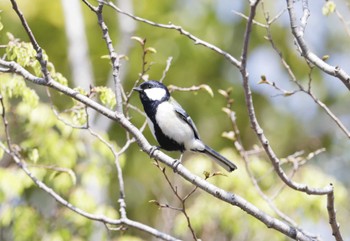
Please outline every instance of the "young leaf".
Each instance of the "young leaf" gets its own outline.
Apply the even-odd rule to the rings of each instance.
[[[102,86],[98,86],[100,87],[95,87],[94,90],[99,94],[99,98],[102,103],[112,109],[116,105],[116,101],[114,91],[113,93],[112,89]]]
[[[156,53],[157,53],[156,49],[152,47],[149,47],[145,49],[145,52]]]
[[[322,14],[326,16],[328,16],[334,12],[336,8],[336,4],[332,1],[326,1],[323,7],[322,8]]]
[[[37,162],[39,159],[39,152],[37,148],[33,148],[35,149],[30,150],[28,154],[28,155],[29,161],[30,159],[33,163],[37,163]]]
[[[136,36],[132,36],[131,39],[137,41],[143,46],[145,44],[146,40]]]
[[[214,97],[214,94],[210,86],[205,84],[203,84],[199,86],[201,88],[207,91],[211,97]]]

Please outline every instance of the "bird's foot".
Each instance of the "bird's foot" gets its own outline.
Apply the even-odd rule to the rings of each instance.
[[[176,159],[175,159],[171,166],[172,166],[174,173],[177,173],[179,171],[177,169],[178,167],[181,163],[181,161]]]
[[[154,158],[154,154],[156,150],[157,151],[161,148],[158,146],[152,146],[149,154],[151,158]]]

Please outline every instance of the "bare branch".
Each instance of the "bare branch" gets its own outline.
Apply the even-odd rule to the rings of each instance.
[[[334,205],[334,190],[327,195],[327,209],[329,217],[329,222],[331,226],[332,230],[332,235],[334,236],[336,241],[344,241],[340,232],[339,225],[337,222],[336,217],[336,211]]]
[[[346,32],[349,37],[350,37],[350,30],[349,25],[342,14],[336,9],[335,8],[335,12],[338,18],[344,26]]]
[[[226,93],[227,108],[224,110],[230,119],[232,126],[234,136],[232,137],[234,146],[240,155],[243,160],[249,177],[258,193],[275,213],[284,220],[295,227],[297,227],[297,224],[285,214],[277,208],[273,202],[273,198],[269,198],[263,191],[260,187],[258,181],[254,176],[249,164],[250,162],[249,157],[246,150],[244,148],[241,141],[240,134],[237,123],[236,119],[236,115],[234,111],[231,110],[233,101],[229,96],[229,93]]]
[[[164,78],[165,80],[166,75],[170,68],[171,64],[173,58],[171,57],[169,57],[166,62],[166,67],[163,72],[162,76],[159,81],[162,82],[163,82]]]
[[[2,94],[0,92],[0,103],[2,108],[1,113],[2,118],[4,125],[6,140],[6,142],[10,151],[11,153],[12,151],[12,146],[11,139],[9,131],[9,127],[6,115],[6,111],[4,102]]]
[[[47,62],[44,58],[43,50],[42,49],[39,45],[34,36],[26,20],[23,15],[23,14],[18,7],[17,3],[15,0],[11,0],[12,6],[16,13],[20,19],[22,23],[22,25],[27,33],[28,36],[37,54],[37,56],[36,57],[39,62],[41,66],[41,71],[43,75],[46,82],[48,82],[50,78],[50,76],[49,72],[47,68]]]
[[[256,5],[260,1],[256,1],[255,4],[251,6],[251,10],[247,25],[245,34],[244,39],[244,44],[241,58],[242,64],[240,70],[243,80],[243,84],[246,102],[252,129],[253,129],[266,152],[274,167],[276,172],[283,181],[290,187],[295,190],[301,191],[310,194],[319,195],[323,195],[327,194],[331,192],[331,187],[329,186],[322,188],[312,188],[304,184],[299,184],[289,179],[289,178],[283,170],[280,165],[280,161],[274,152],[270,145],[268,140],[264,134],[263,130],[260,126],[256,117],[255,111],[253,103],[252,93],[250,88],[249,81],[248,73],[246,67],[247,58],[250,35],[252,25],[252,21],[255,15]]]
[[[302,0],[302,4],[303,14],[301,18],[301,20],[300,31],[304,34],[306,28],[308,17],[309,19],[310,13],[308,6],[308,0]]]
[[[249,17],[240,12],[233,10],[232,12],[238,16],[239,16],[247,20],[248,20]],[[255,20],[253,20],[253,23],[257,25],[258,26],[265,28],[268,26]]]
[[[270,85],[280,92],[285,96],[289,96],[296,93],[300,91],[305,93],[310,96],[317,105],[323,109],[326,113],[338,126],[344,133],[349,139],[350,137],[350,132],[337,116],[331,111],[327,105],[326,105],[315,96],[311,90],[311,72],[313,68],[311,67],[309,75],[309,82],[307,90],[302,84],[299,83],[299,82],[291,69],[289,65],[283,57],[282,53],[281,52],[277,47],[274,42],[272,37],[271,35],[270,26],[269,23],[267,29],[266,27],[267,33],[267,39],[271,44],[272,48],[276,51],[283,65],[287,71],[293,82],[294,83],[298,86],[299,90],[289,91],[283,89],[278,86],[275,82],[271,82],[266,79],[260,82],[266,84]],[[266,17],[266,21],[268,21],[268,17]]]
[[[180,195],[177,190],[177,187],[173,185],[168,176],[166,173],[166,168],[162,168],[156,160],[156,165],[158,168],[162,173],[166,180],[172,191],[180,202],[181,204],[181,208],[172,207],[168,205],[163,206],[166,207],[182,212],[185,217],[189,228],[191,233],[194,240],[197,241],[198,239],[192,226],[191,221],[186,209],[186,202],[189,196],[190,196],[196,191],[198,187],[196,185],[195,187],[190,193],[183,198]]]
[[[304,14],[302,20],[301,27],[298,27],[294,9],[294,0],[287,0],[287,7],[289,15],[292,32],[297,42],[303,56],[308,61],[316,66],[321,70],[328,74],[337,78],[341,80],[346,87],[350,90],[350,75],[338,66],[332,66],[328,64],[320,58],[314,53],[310,50],[303,37],[303,32],[305,28],[307,19],[308,12],[307,5],[307,0],[303,0],[303,10]]]
[[[109,35],[108,28],[104,20],[102,12],[103,8],[103,4],[99,3],[99,5],[96,12],[95,10],[95,12],[97,16],[99,24],[103,34],[103,39],[105,40],[109,53],[113,69],[113,73],[112,73],[114,81],[116,100],[117,105],[116,106],[116,111],[120,113],[124,112],[123,111],[122,90],[121,82],[119,77],[120,73],[120,59],[119,55],[115,52],[112,41]]]
[[[238,60],[228,53],[224,51],[216,46],[209,43],[193,35],[179,26],[172,24],[162,24],[158,23],[136,16],[135,16],[120,9],[116,6],[110,1],[106,1],[105,4],[111,7],[119,13],[123,14],[137,21],[145,23],[150,25],[156,27],[167,29],[172,29],[177,31],[181,34],[185,36],[193,41],[198,45],[202,45],[222,55],[227,59],[234,65],[239,68],[241,64]]]

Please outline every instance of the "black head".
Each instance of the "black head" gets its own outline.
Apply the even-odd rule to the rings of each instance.
[[[170,96],[170,94],[166,86],[158,81],[151,80],[145,82],[134,88],[135,91],[139,92],[141,100],[147,102],[160,102],[169,100]]]

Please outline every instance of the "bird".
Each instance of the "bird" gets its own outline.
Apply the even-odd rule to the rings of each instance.
[[[170,94],[169,90],[163,83],[153,80],[142,82],[139,86],[133,88],[134,91],[138,92],[142,104],[147,117],[147,123],[153,135],[159,144],[159,148],[169,151],[181,151],[181,156],[185,151],[189,151],[202,153],[208,156],[218,164],[222,166],[226,171],[231,172],[237,168],[236,165],[204,143],[200,138],[197,128],[191,118],[181,106]]]

